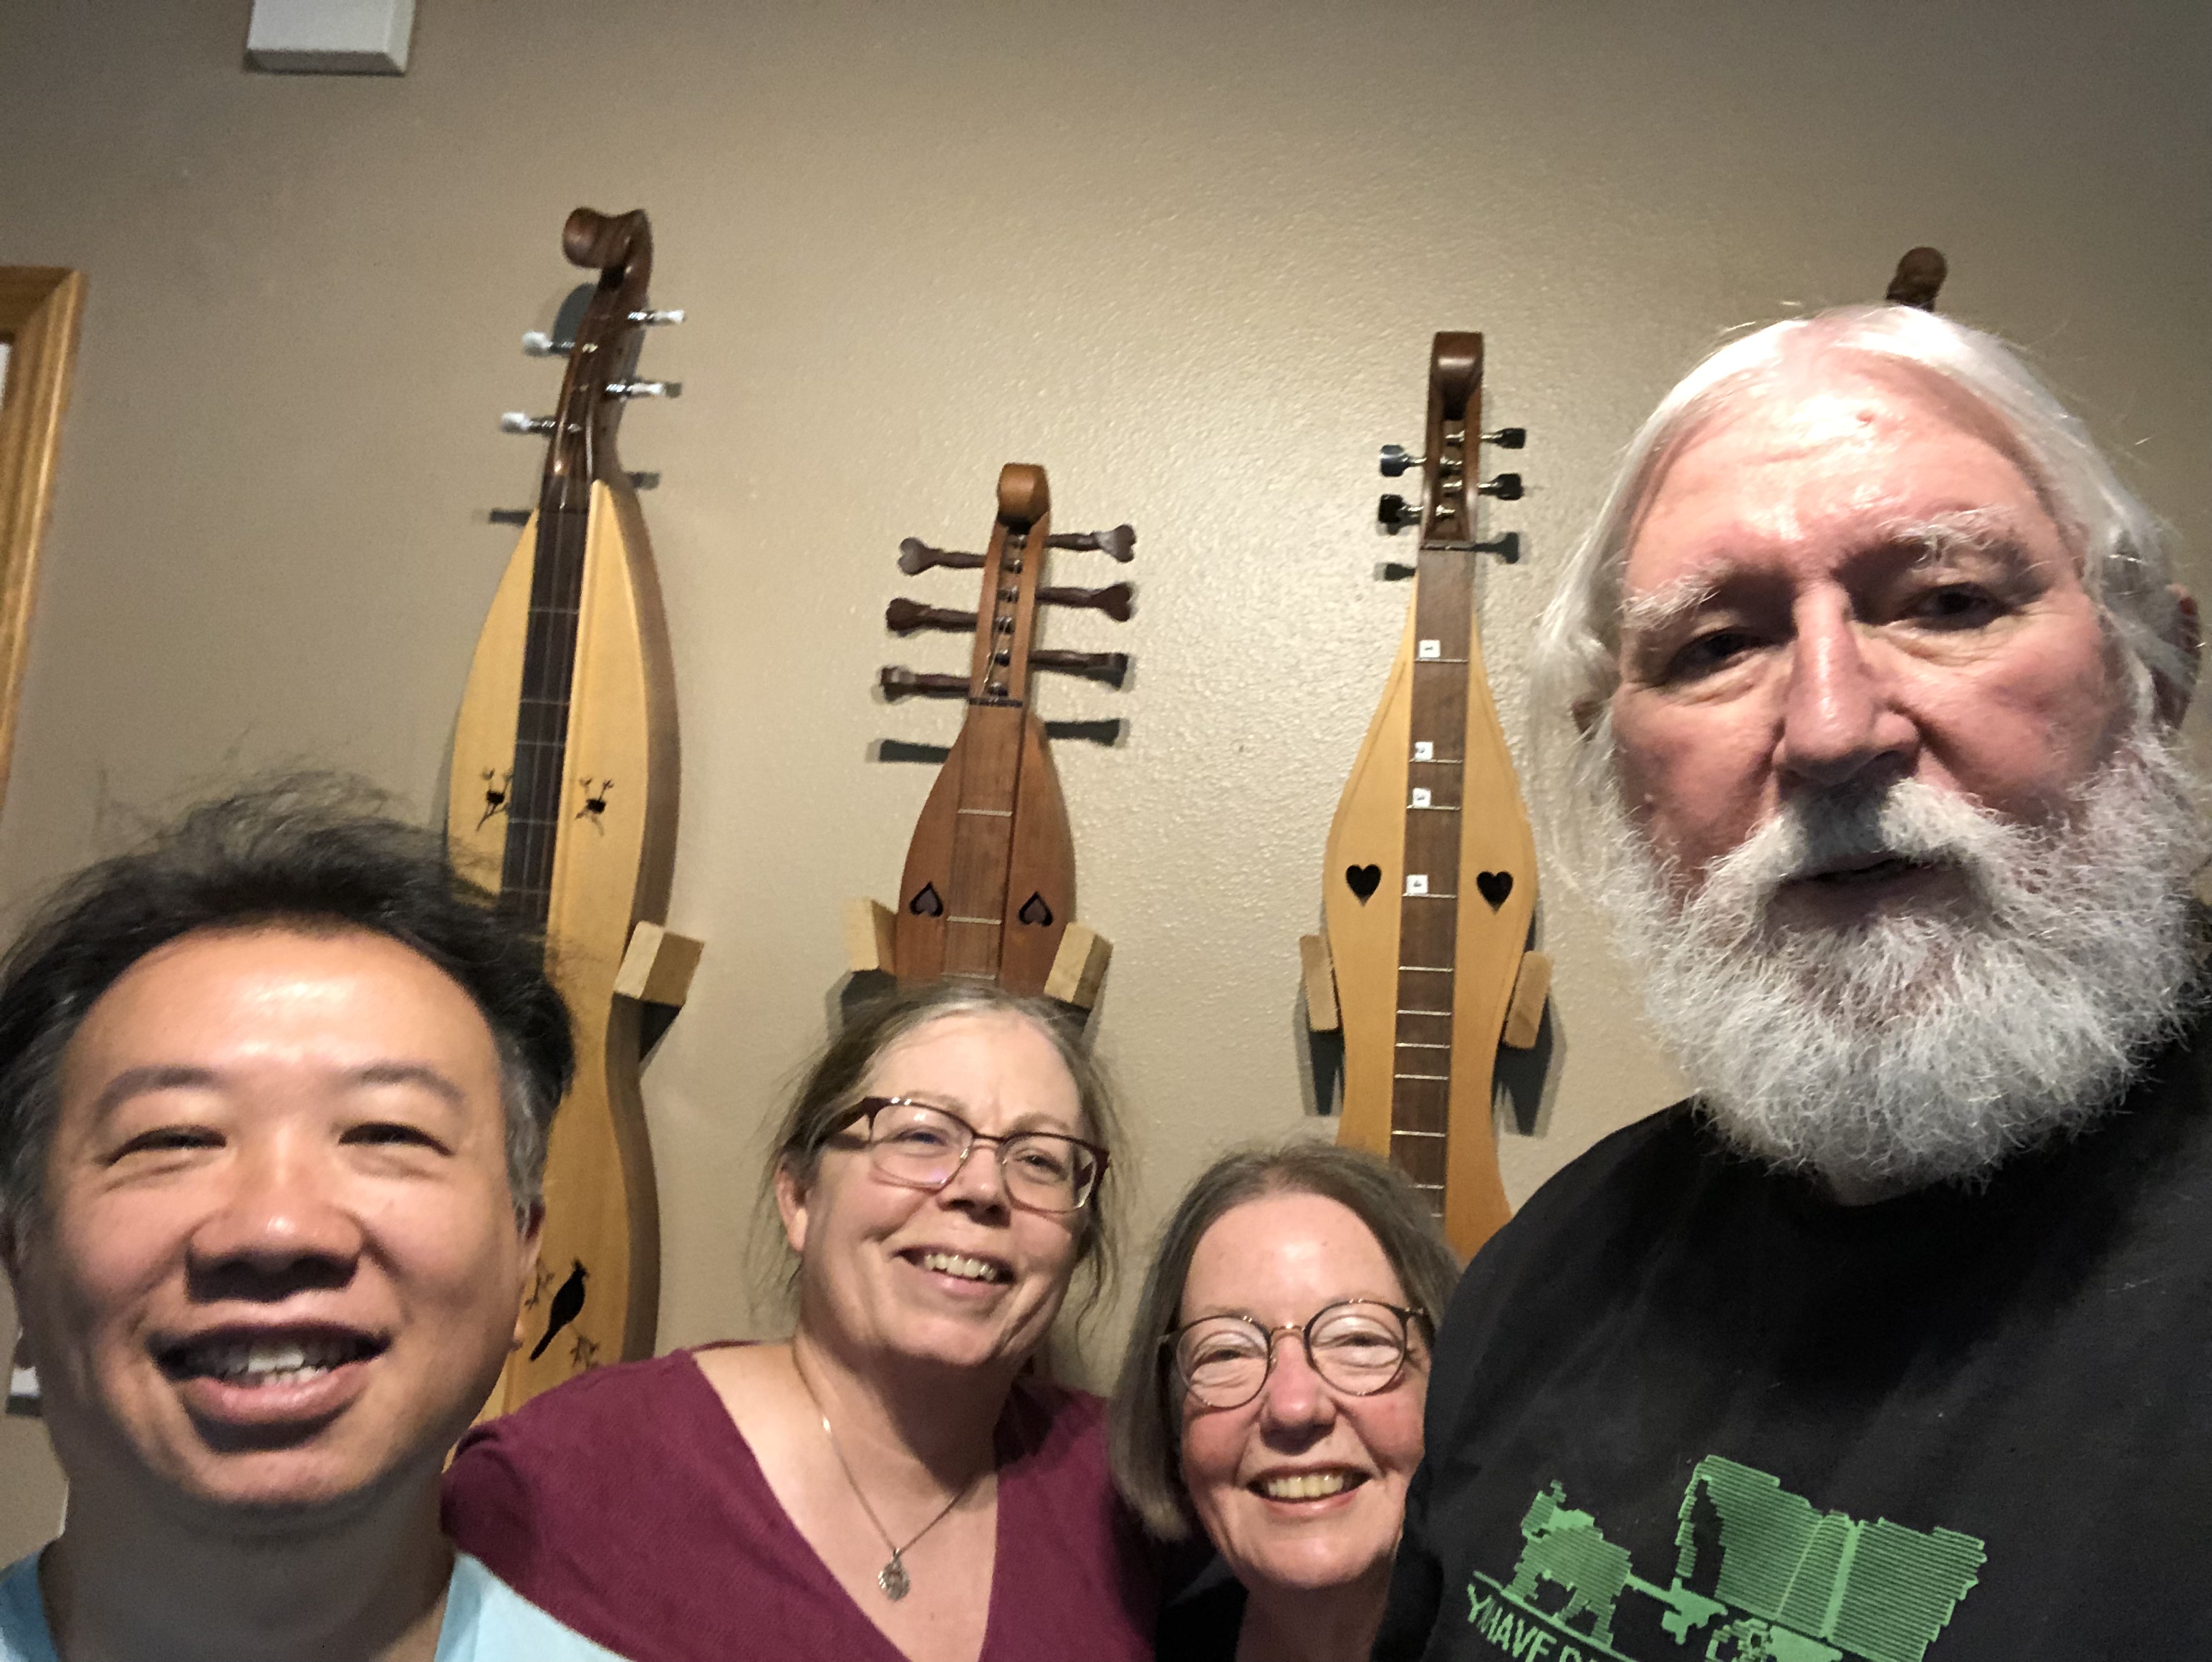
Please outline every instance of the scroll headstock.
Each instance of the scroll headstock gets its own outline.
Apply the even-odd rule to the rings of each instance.
[[[1439,332],[1432,344],[1425,453],[1415,456],[1396,443],[1382,446],[1378,469],[1385,478],[1396,478],[1416,468],[1420,470],[1420,494],[1416,500],[1395,493],[1380,497],[1376,515],[1378,527],[1390,536],[1418,526],[1422,549],[1497,553],[1507,564],[1518,561],[1519,539],[1510,533],[1492,543],[1478,542],[1474,497],[1486,496],[1504,502],[1521,499],[1525,487],[1518,472],[1500,472],[1486,481],[1479,479],[1480,445],[1516,451],[1526,447],[1526,429],[1516,427],[1486,433],[1482,429],[1483,337],[1476,332]]]
[[[547,418],[510,413],[501,419],[506,430],[550,435],[544,507],[581,508],[593,480],[629,487],[617,460],[615,440],[623,405],[632,397],[678,397],[681,382],[638,380],[635,370],[645,327],[683,321],[683,311],[654,311],[647,301],[653,251],[649,221],[642,209],[612,216],[580,206],[567,218],[562,234],[563,253],[572,264],[599,272],[598,284],[569,340],[532,331],[524,336],[524,350],[531,356],[566,356],[568,360],[556,412]]]
[[[987,552],[978,553],[939,549],[913,537],[902,540],[897,565],[909,575],[938,568],[982,570],[979,601],[973,612],[941,608],[904,598],[890,601],[885,615],[886,628],[902,636],[920,630],[972,630],[976,639],[969,674],[964,684],[954,676],[922,674],[902,667],[885,667],[878,678],[886,697],[964,694],[971,703],[1020,704],[1026,703],[1030,671],[1047,670],[1122,685],[1130,661],[1125,654],[1042,650],[1033,647],[1036,607],[1046,605],[1096,610],[1120,623],[1132,616],[1135,586],[1124,581],[1097,589],[1045,587],[1041,581],[1051,550],[1097,550],[1123,563],[1133,557],[1134,530],[1126,524],[1097,533],[1053,533],[1049,527],[1050,495],[1042,467],[1008,463],[999,478],[996,516]]]

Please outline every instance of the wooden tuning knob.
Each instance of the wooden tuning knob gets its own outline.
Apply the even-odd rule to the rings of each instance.
[[[1937,295],[1948,275],[1948,263],[1938,250],[1923,246],[1909,250],[1900,259],[1884,297],[1890,303],[1905,305],[1934,312]]]
[[[891,600],[886,607],[885,621],[888,630],[902,636],[923,629],[972,630],[978,622],[975,612],[933,607],[903,597]]]
[[[1029,655],[1029,664],[1034,668],[1079,675],[1105,682],[1119,689],[1123,685],[1128,671],[1129,655],[1121,653],[1086,653],[1055,650],[1033,650]]]
[[[1087,533],[1055,533],[1047,538],[1047,547],[1054,549],[1103,551],[1119,563],[1127,563],[1133,559],[1136,533],[1132,526],[1125,523],[1107,531]]]
[[[1049,587],[1040,588],[1036,598],[1041,604],[1098,610],[1118,622],[1128,622],[1133,612],[1134,592],[1133,585],[1122,581],[1103,588]]]
[[[937,549],[915,538],[909,537],[902,540],[897,563],[899,569],[907,575],[913,575],[938,566],[953,569],[975,569],[983,566],[985,557],[981,554]]]
[[[894,700],[908,696],[963,697],[969,692],[968,679],[954,675],[919,673],[903,667],[886,666],[879,671],[879,684],[887,698]]]

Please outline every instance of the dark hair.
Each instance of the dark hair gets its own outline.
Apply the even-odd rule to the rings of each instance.
[[[1181,1405],[1172,1389],[1162,1342],[1178,1324],[1184,1282],[1200,1240],[1224,1214],[1247,1202],[1279,1193],[1310,1193],[1341,1203],[1369,1228],[1432,1338],[1461,1271],[1427,1204],[1400,1171],[1367,1153],[1303,1139],[1237,1149],[1221,1157],[1194,1181],[1164,1227],[1145,1282],[1109,1411],[1109,1456],[1116,1484],[1150,1530],[1163,1539],[1179,1540],[1189,1535],[1195,1521],[1180,1470]]]
[[[763,1207],[771,1211],[776,1173],[787,1170],[802,1186],[812,1184],[823,1152],[864,1093],[865,1082],[876,1061],[898,1040],[935,1020],[962,1015],[1006,1014],[1026,1019],[1049,1039],[1077,1087],[1083,1137],[1108,1148],[1118,1163],[1126,1160],[1118,1116],[1104,1072],[1082,1044],[1079,1032],[1059,1008],[1048,1001],[1016,995],[990,982],[950,977],[904,988],[862,1007],[807,1068],[775,1133],[775,1148],[763,1176]],[[1118,1166],[1105,1173],[1090,1202],[1076,1216],[1080,1234],[1078,1263],[1088,1283],[1075,1305],[1078,1324],[1088,1318],[1113,1282],[1120,1219],[1119,1189],[1112,1178]],[[785,1285],[796,1278],[797,1264],[793,1262]]]
[[[520,1216],[539,1202],[548,1128],[574,1070],[574,1048],[567,1008],[546,973],[542,940],[496,908],[495,898],[455,870],[442,835],[376,813],[387,799],[364,782],[328,774],[302,774],[267,781],[191,807],[133,850],[99,861],[63,882],[46,898],[0,963],[0,1221],[28,1215],[39,1202],[58,1102],[58,1071],[67,1045],[94,1003],[132,965],[162,945],[193,933],[275,927],[318,934],[353,928],[384,935],[418,953],[465,989],[490,1028],[501,1064],[509,1184]]]

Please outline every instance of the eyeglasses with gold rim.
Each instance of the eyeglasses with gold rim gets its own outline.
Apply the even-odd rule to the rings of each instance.
[[[1203,1406],[1221,1409],[1243,1407],[1258,1397],[1274,1367],[1275,1340],[1286,1334],[1300,1335],[1309,1367],[1329,1386],[1351,1397],[1376,1396],[1393,1385],[1403,1375],[1417,1331],[1425,1336],[1429,1324],[1425,1313],[1379,1300],[1360,1299],[1332,1301],[1304,1322],[1268,1327],[1246,1314],[1221,1314],[1205,1317],[1170,1331],[1159,1342],[1184,1390]]]
[[[1093,1197],[1109,1161],[1109,1150],[1080,1139],[1055,1132],[1023,1130],[996,1135],[981,1133],[949,1108],[916,1098],[880,1096],[860,1099],[841,1129],[864,1123],[867,1152],[877,1172],[896,1184],[930,1190],[942,1190],[958,1174],[978,1144],[991,1144],[1009,1202],[1025,1209],[1054,1215],[1081,1211]]]

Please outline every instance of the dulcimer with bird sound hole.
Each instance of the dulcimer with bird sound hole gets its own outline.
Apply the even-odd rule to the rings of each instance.
[[[678,1004],[696,947],[660,930],[672,880],[679,755],[672,669],[659,582],[635,490],[616,455],[616,428],[629,398],[674,395],[677,384],[638,380],[635,371],[645,327],[682,319],[647,305],[653,241],[644,211],[610,216],[580,207],[567,219],[562,246],[569,262],[599,274],[572,340],[526,335],[526,351],[568,357],[557,410],[551,417],[505,416],[505,429],[549,435],[538,501],[501,582],[479,639],[454,735],[448,837],[459,857],[495,878],[501,907],[539,931],[574,1025],[578,1071],[550,1137],[541,1265],[525,1310],[526,1346],[512,1357],[487,1410],[502,1412],[588,1368],[653,1352],[660,1260],[656,1184],[640,1086],[646,1003]]]
[[[1123,563],[1132,558],[1135,532],[1126,524],[1103,533],[1054,533],[1046,473],[1036,466],[1009,463],[1000,472],[991,539],[981,554],[937,549],[910,537],[901,545],[900,569],[911,576],[936,567],[981,569],[980,603],[972,613],[895,600],[886,611],[886,626],[901,635],[924,629],[974,632],[970,671],[965,677],[884,667],[878,682],[888,698],[927,694],[965,699],[964,721],[927,801],[912,837],[896,910],[858,901],[849,924],[854,968],[891,972],[904,985],[953,975],[993,981],[1011,990],[1087,1008],[1095,1000],[1110,947],[1075,918],[1075,861],[1066,810],[1030,687],[1033,671],[1051,671],[1122,685],[1129,667],[1126,654],[1047,650],[1034,644],[1040,606],[1094,609],[1119,622],[1131,616],[1133,587],[1125,582],[1095,590],[1049,587],[1042,581],[1052,550],[1095,550]]]
[[[1484,670],[1473,564],[1486,553],[1517,561],[1518,536],[1478,541],[1478,498],[1518,499],[1522,480],[1514,472],[1480,481],[1480,446],[1522,448],[1522,429],[1482,430],[1483,338],[1479,333],[1439,332],[1432,344],[1425,454],[1385,446],[1381,466],[1387,478],[1419,469],[1420,501],[1384,495],[1377,517],[1386,533],[1419,527],[1414,593],[1401,645],[1337,810],[1328,841],[1323,933],[1302,943],[1310,1021],[1318,1029],[1342,1026],[1344,1103],[1338,1141],[1389,1158],[1430,1201],[1456,1252],[1469,1257],[1510,1213],[1497,1161],[1492,1075],[1499,1044],[1534,1044],[1549,982],[1549,961],[1528,949],[1538,886],[1533,836]]]

